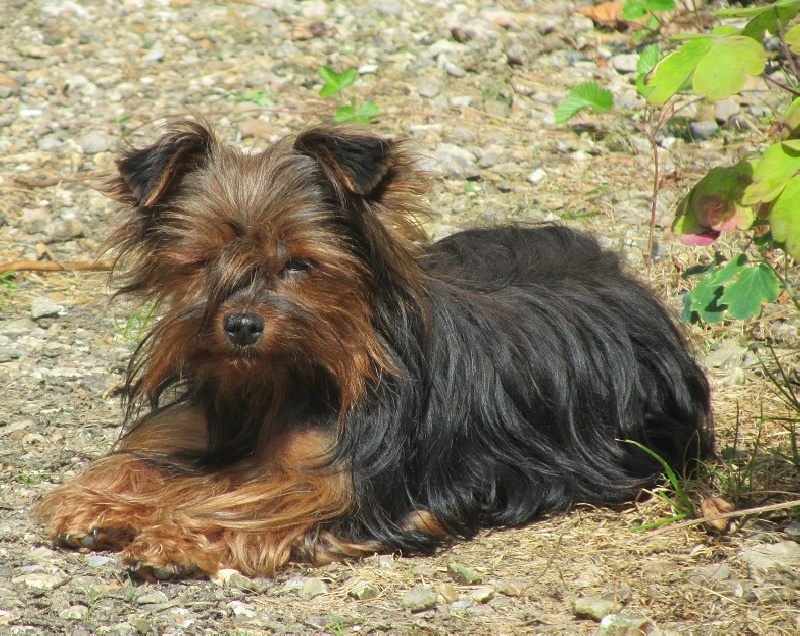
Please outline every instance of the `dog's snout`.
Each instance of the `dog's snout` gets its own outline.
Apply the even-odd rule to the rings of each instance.
[[[226,315],[223,320],[223,328],[230,341],[235,345],[244,346],[249,346],[255,344],[261,336],[264,330],[264,320],[259,314],[251,312],[233,312]]]

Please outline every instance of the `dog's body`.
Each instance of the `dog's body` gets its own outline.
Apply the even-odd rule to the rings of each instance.
[[[664,308],[647,289],[621,272],[616,258],[584,235],[557,226],[471,230],[427,246],[412,217],[424,211],[425,176],[403,145],[357,128],[313,128],[257,154],[245,154],[219,143],[203,124],[178,123],[154,145],[127,151],[107,192],[128,208],[112,241],[131,264],[123,290],[157,302],[163,315],[136,353],[129,372],[133,406],[148,401],[151,411],[133,423],[116,453],[92,463],[79,477],[46,496],[37,509],[55,537],[68,545],[125,550],[125,559],[145,575],[212,573],[223,566],[268,575],[293,556],[317,563],[384,550],[427,551],[451,537],[472,537],[481,527],[521,525],[548,511],[566,511],[577,503],[612,504],[628,500],[660,475],[661,464],[629,440],[645,445],[677,469],[708,454],[712,444],[708,385]]]

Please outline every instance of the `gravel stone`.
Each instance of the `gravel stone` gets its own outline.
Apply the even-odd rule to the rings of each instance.
[[[447,566],[447,570],[455,582],[464,585],[474,585],[482,582],[482,576],[478,573],[466,567],[456,563],[449,563]]]
[[[44,297],[37,297],[31,304],[30,312],[32,320],[37,321],[46,318],[55,317],[64,311],[64,307],[60,305],[48,298]]]
[[[454,144],[445,143],[438,145],[434,153],[434,159],[442,174],[448,178],[462,180],[469,180],[476,179],[481,175],[480,170],[475,162],[475,155],[474,153]]]
[[[432,608],[436,605],[438,597],[437,593],[429,587],[424,585],[419,585],[414,587],[405,594],[402,600],[402,604],[407,608],[413,612],[423,611]]]
[[[600,621],[607,616],[620,611],[619,605],[612,600],[596,597],[583,597],[575,600],[573,608],[574,614],[580,618],[588,618],[596,621]]]
[[[310,577],[305,580],[302,588],[300,592],[300,597],[307,600],[320,595],[328,594],[328,587],[322,579],[315,577]]]
[[[689,126],[692,137],[695,140],[706,140],[715,136],[719,128],[717,122],[713,120],[706,121],[691,122]]]
[[[84,153],[91,154],[108,151],[110,147],[108,140],[103,135],[96,133],[89,133],[80,138],[78,142]]]

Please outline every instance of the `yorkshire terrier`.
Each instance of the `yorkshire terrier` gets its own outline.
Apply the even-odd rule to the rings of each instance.
[[[453,538],[472,538],[481,528],[521,526],[548,512],[566,511],[581,502],[603,506],[626,502],[657,481],[663,467],[642,445],[676,469],[690,469],[711,451],[713,440],[708,383],[665,307],[647,288],[622,271],[617,258],[586,235],[556,225],[475,228],[429,243],[416,220],[425,211],[430,178],[407,145],[356,126],[314,126],[258,152],[246,153],[221,142],[204,122],[184,121],[173,123],[154,145],[126,149],[104,191],[123,206],[121,221],[109,241],[117,250],[122,292],[154,303],[158,314],[129,365],[127,425],[117,449],[44,497],[35,511],[56,541],[74,548],[122,550],[123,561],[143,577],[198,576],[230,567],[251,575],[271,575],[291,558],[318,564],[385,551],[428,552]]]

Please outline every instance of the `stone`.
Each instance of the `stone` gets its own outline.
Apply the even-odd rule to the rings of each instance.
[[[33,300],[31,304],[31,318],[35,321],[45,318],[56,317],[64,310],[63,306],[58,304],[46,297],[40,296]]]
[[[749,574],[757,582],[762,582],[771,575],[785,574],[794,581],[800,581],[800,544],[794,541],[783,541],[778,543],[761,545],[739,552],[739,559],[748,565]]]
[[[445,143],[438,145],[434,153],[434,159],[437,166],[443,175],[448,178],[463,180],[469,180],[478,178],[481,172],[475,162],[475,157],[474,153],[454,144]]]
[[[79,139],[78,143],[85,154],[94,154],[100,152],[104,152],[109,150],[109,144],[107,139],[102,134],[90,132]]]
[[[635,636],[652,634],[658,632],[655,624],[645,617],[621,614],[609,614],[602,619],[599,630],[595,633],[601,636]]]
[[[573,607],[573,613],[580,618],[586,618],[597,621],[601,621],[606,616],[619,612],[620,606],[612,600],[596,597],[583,597],[575,600]]]
[[[357,581],[348,592],[348,596],[349,596],[358,600],[369,600],[378,597],[380,593],[380,589],[375,585],[366,581]]]
[[[610,62],[612,67],[618,72],[624,74],[635,73],[638,69],[638,60],[639,56],[636,54],[620,54],[611,58]]]
[[[541,168],[537,168],[526,177],[527,181],[535,185],[541,183],[546,180],[547,176],[547,172]]]
[[[689,125],[691,135],[694,140],[706,140],[712,138],[718,131],[719,127],[716,121],[712,120],[704,121],[691,122]]]
[[[417,585],[407,592],[402,599],[402,605],[413,612],[423,611],[432,608],[436,605],[438,599],[438,595],[433,589],[428,586],[422,585]]]
[[[64,579],[56,575],[38,572],[32,572],[13,577],[11,582],[16,585],[20,585],[37,592],[46,592],[58,587],[64,583]]]
[[[328,594],[328,590],[327,586],[322,579],[315,577],[310,577],[305,580],[302,588],[300,591],[300,598],[307,600],[311,599],[317,596]]]
[[[469,596],[474,600],[479,603],[486,603],[493,598],[495,593],[495,589],[491,586],[479,586],[470,592]]]
[[[449,563],[447,566],[447,570],[455,582],[464,585],[474,585],[482,582],[482,576],[478,573],[457,563]]]
[[[438,587],[438,591],[446,603],[453,603],[459,599],[459,595],[457,591],[454,586],[450,583],[443,583]]]

